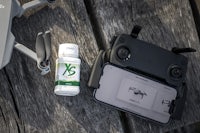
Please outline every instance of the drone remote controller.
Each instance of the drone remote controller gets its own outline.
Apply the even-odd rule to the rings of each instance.
[[[171,52],[158,46],[136,39],[141,29],[139,26],[135,26],[131,34],[132,35],[122,34],[112,40],[112,47],[104,51],[102,49],[99,53],[93,66],[88,84],[88,86],[95,89],[94,96],[96,100],[117,108],[120,110],[127,112],[130,112],[144,118],[147,118],[160,123],[167,123],[171,118],[176,119],[180,119],[183,111],[184,104],[186,99],[187,87],[185,82],[187,69],[188,59],[184,56],[179,53],[186,52],[195,52],[195,50],[190,48],[173,48]]]

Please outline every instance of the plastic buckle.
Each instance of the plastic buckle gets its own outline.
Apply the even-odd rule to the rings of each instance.
[[[49,73],[51,71],[50,66],[50,62],[48,62],[46,66],[46,63],[44,66],[40,64],[38,65],[38,69],[41,70],[41,75],[45,75]]]

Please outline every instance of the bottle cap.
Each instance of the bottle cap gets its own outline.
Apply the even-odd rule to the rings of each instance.
[[[77,44],[69,43],[63,43],[65,44],[60,44],[59,47],[58,57],[60,58],[65,57],[71,57],[78,58],[79,50],[78,49],[78,45]]]

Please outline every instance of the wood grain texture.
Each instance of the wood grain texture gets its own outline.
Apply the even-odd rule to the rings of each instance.
[[[188,89],[186,105],[184,111],[183,116],[181,121],[171,121],[168,125],[164,126],[159,126],[145,120],[136,117],[129,114],[126,114],[128,126],[130,127],[130,131],[139,133],[150,132],[162,132],[171,130],[181,126],[196,122],[200,120],[200,94],[200,81],[199,83],[200,78],[199,74],[200,68],[200,53],[199,42],[191,9],[188,0],[167,0],[163,1],[151,0],[111,0],[107,1],[99,0],[90,0],[89,2],[85,1],[90,9],[94,11],[90,15],[94,14],[93,18],[95,18],[93,22],[94,28],[96,24],[97,25],[102,36],[101,38],[105,39],[106,45],[108,45],[103,48],[109,48],[110,46],[109,42],[113,36],[118,34],[125,33],[129,34],[135,24],[140,25],[144,28],[139,35],[139,39],[158,45],[169,50],[174,46],[179,47],[192,47],[198,50],[196,53],[185,54],[189,59],[187,78]]]
[[[95,102],[92,97],[92,91],[86,85],[88,79],[91,66],[98,52],[98,49],[83,1],[81,0],[57,0],[57,3],[51,7],[44,7],[28,12],[23,17],[14,19],[12,30],[16,38],[17,42],[22,43],[33,50],[35,45],[35,39],[38,32],[43,32],[47,30],[51,30],[52,40],[52,44],[51,73],[45,76],[41,76],[39,71],[36,66],[36,62],[35,62],[14,49],[10,63],[6,66],[5,71],[0,71],[0,79],[5,82],[0,83],[0,123],[2,127],[0,131],[5,132],[23,132],[27,133],[32,132],[37,132],[68,133],[104,132],[119,133],[123,133],[122,125],[120,119],[120,117],[117,111],[101,105]],[[81,68],[81,92],[78,96],[72,97],[68,97],[56,96],[54,93],[54,85],[55,61],[57,57],[58,45],[65,42],[78,43],[80,50],[80,57],[82,61]],[[31,0],[21,0],[22,4]]]
[[[199,39],[200,37],[200,0],[189,0],[190,2],[193,13],[194,19],[196,24],[196,28],[198,33]]]
[[[18,113],[16,109],[15,111],[15,101],[13,101],[13,91],[11,85],[10,85],[8,80],[4,69],[0,71],[0,81],[1,79],[0,86],[0,132],[3,133],[9,132],[12,133],[18,132],[19,130],[23,130],[21,126],[21,122],[18,117]]]

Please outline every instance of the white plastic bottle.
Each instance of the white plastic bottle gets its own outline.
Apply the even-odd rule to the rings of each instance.
[[[56,64],[55,83],[55,88],[54,93],[58,95],[69,96],[74,96],[78,94],[79,94],[80,90],[79,85],[80,87],[80,66],[81,60],[77,57],[79,57],[79,54],[78,45],[70,43],[66,43],[64,44],[60,44],[59,49],[58,55],[58,59],[56,60]]]

